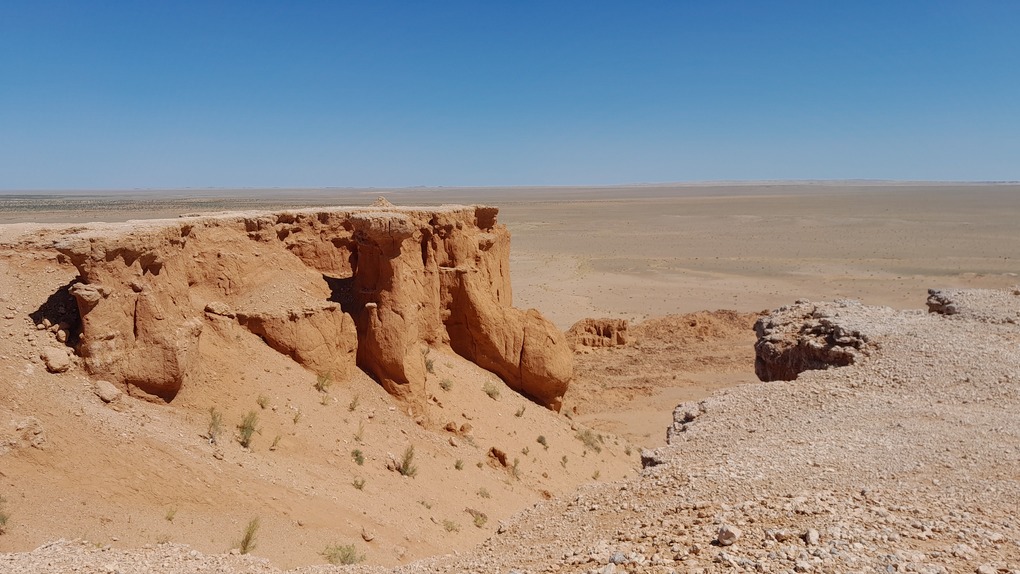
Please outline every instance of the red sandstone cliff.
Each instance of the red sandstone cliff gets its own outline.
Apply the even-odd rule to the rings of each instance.
[[[90,372],[135,392],[170,400],[202,371],[203,332],[221,321],[234,321],[258,335],[271,347],[312,370],[341,381],[358,366],[373,376],[391,393],[417,406],[423,400],[428,348],[444,346],[502,377],[511,388],[556,411],[572,375],[572,356],[562,333],[536,311],[513,309],[509,273],[510,232],[496,221],[496,207],[401,208],[384,205],[364,208],[312,209],[279,213],[236,213],[165,220],[92,225],[71,231],[56,246],[79,271],[81,281],[72,287],[83,322],[78,351]]]

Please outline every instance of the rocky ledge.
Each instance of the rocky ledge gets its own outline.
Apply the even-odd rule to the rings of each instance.
[[[279,213],[247,212],[117,224],[98,224],[66,229],[52,247],[78,269],[79,279],[69,287],[80,313],[80,332],[72,334],[87,371],[137,396],[168,400],[201,376],[203,333],[223,322],[236,322],[310,370],[340,382],[358,367],[372,375],[392,394],[416,406],[426,399],[420,393],[429,367],[428,350],[442,345],[500,376],[511,387],[548,408],[557,409],[572,375],[572,354],[562,333],[536,311],[513,308],[509,268],[510,233],[497,220],[498,208],[483,206],[395,207],[383,201],[370,207],[293,210]]]

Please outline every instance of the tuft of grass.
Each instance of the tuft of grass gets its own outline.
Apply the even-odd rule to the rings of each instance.
[[[529,455],[530,450],[527,446],[523,448],[522,449],[521,453],[525,456]]]
[[[268,406],[269,402],[269,398],[264,395],[259,395],[256,402],[261,409],[265,410]]]
[[[519,407],[515,413],[515,417],[520,418],[522,417],[525,412],[526,409],[526,405],[523,405]]]
[[[413,464],[414,452],[414,445],[409,445],[403,454],[401,462],[397,469],[402,476],[413,477],[417,474],[417,467]]]
[[[500,393],[500,388],[490,381],[486,381],[483,386],[483,392],[487,395],[494,400],[498,400]]]
[[[568,461],[568,459],[566,455],[563,455],[560,462],[562,467],[566,468]]]
[[[460,528],[459,524],[449,519],[443,520],[443,525],[446,532],[459,532]]]
[[[214,406],[209,408],[209,421],[207,429],[207,436],[206,436],[211,444],[217,444],[222,434],[223,425],[222,420],[222,414]]]
[[[302,413],[300,410],[296,410],[292,418],[294,425],[298,424],[301,419],[302,415]]]
[[[630,445],[629,444],[625,447],[624,451],[625,455],[629,456],[632,454],[632,450]]]
[[[280,440],[282,439],[282,435],[280,434],[276,434],[271,444],[270,449],[272,451],[277,449],[279,445]]]
[[[426,370],[429,374],[434,374],[434,360],[429,357],[431,350],[432,349],[428,347],[424,347],[421,351],[422,355],[424,359]]]
[[[356,463],[360,466],[364,464],[365,459],[363,454],[360,449],[354,449],[351,453],[352,457]]]
[[[6,531],[8,522],[10,518],[10,514],[6,511],[5,506],[8,500],[2,496],[0,496],[0,534],[4,534]]]
[[[352,565],[361,562],[365,559],[364,555],[359,554],[353,544],[341,545],[343,544],[335,544],[326,547],[320,554],[332,565]]]
[[[328,406],[331,400],[329,395],[327,394],[322,394],[320,398],[320,405],[324,406]]]
[[[318,391],[322,393],[327,393],[332,385],[332,377],[331,373],[321,373],[317,375],[316,383],[314,384],[314,388]]]
[[[547,450],[549,448],[546,437],[543,435],[539,435],[536,440],[541,445]]]
[[[237,426],[239,433],[238,440],[241,445],[246,448],[250,448],[253,436],[259,429],[257,428],[258,420],[258,412],[253,410],[248,412],[242,419],[241,423]]]
[[[516,479],[520,479],[520,472],[519,465],[520,461],[518,458],[514,458],[513,464],[510,470],[511,475]]]
[[[356,393],[348,405],[348,412],[354,412],[359,405],[360,400],[360,396]]]
[[[173,522],[177,512],[177,507],[170,507],[166,512],[165,516],[165,520],[172,523]]]
[[[356,432],[353,437],[356,442],[361,443],[363,442],[364,434],[365,428],[364,430],[364,425],[363,421],[359,422],[359,426]]]
[[[452,387],[452,381],[448,378],[443,378],[439,384],[442,390],[446,391],[450,391]]]
[[[355,478],[352,483],[354,487],[358,490],[363,490],[364,487],[366,483],[366,480],[362,478]]]
[[[600,470],[595,470],[592,476],[593,481],[594,480],[598,480],[600,476]]]
[[[595,433],[589,429],[584,429],[577,432],[576,437],[579,440],[588,448],[599,454],[602,450],[601,443],[604,439],[602,436]]]
[[[468,508],[464,510],[469,513],[472,517],[474,525],[478,528],[483,528],[486,523],[488,518],[486,514],[480,511]]]
[[[462,470],[464,466],[464,463],[462,459],[457,459],[455,462],[454,468],[457,470]]]
[[[488,499],[492,497],[491,496],[489,492],[483,487],[478,489],[477,494],[482,498]]]
[[[241,554],[247,554],[254,550],[256,546],[257,534],[260,527],[260,521],[258,517],[254,517],[246,526],[241,539],[237,544]]]

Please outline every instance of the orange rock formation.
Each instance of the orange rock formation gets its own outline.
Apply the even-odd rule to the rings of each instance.
[[[88,370],[135,393],[170,400],[202,371],[203,333],[224,321],[234,321],[263,338],[268,345],[315,372],[342,380],[358,366],[373,376],[391,393],[415,405],[423,401],[429,348],[443,345],[503,378],[509,386],[545,406],[558,410],[573,369],[571,352],[562,333],[536,311],[513,309],[509,272],[510,235],[492,207],[400,208],[384,204],[365,208],[310,209],[280,213],[238,213],[120,224],[96,224],[70,231],[56,247],[79,271],[80,281],[71,287],[83,322],[78,350]]]

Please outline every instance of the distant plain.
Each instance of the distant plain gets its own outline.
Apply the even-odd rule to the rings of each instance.
[[[1020,184],[840,182],[767,182],[576,187],[347,189],[165,190],[0,193],[0,222],[74,223],[167,217],[199,212],[289,208],[329,205],[366,205],[381,195],[398,205],[487,204],[500,207],[500,219],[513,232],[512,275],[516,306],[538,308],[564,330],[582,317],[609,316],[634,319],[707,309],[731,309],[750,312],[780,306],[798,299],[826,300],[848,298],[899,308],[922,308],[928,287],[1000,288],[1020,283]]]

